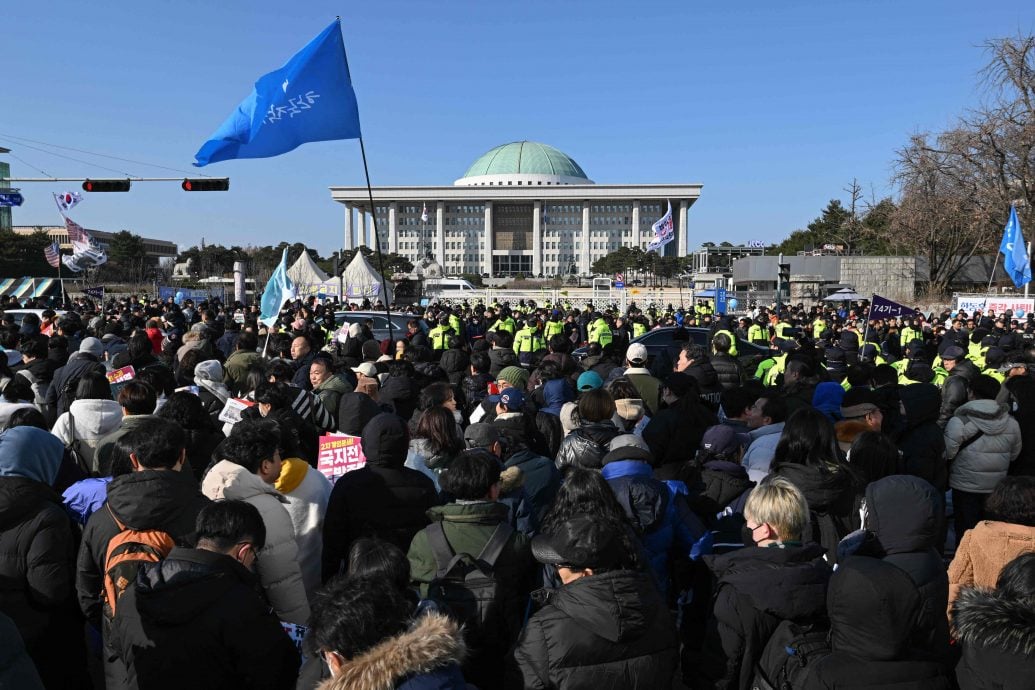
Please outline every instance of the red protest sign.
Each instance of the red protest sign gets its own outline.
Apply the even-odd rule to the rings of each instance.
[[[348,472],[365,466],[366,460],[362,450],[361,438],[356,436],[342,435],[325,435],[320,437],[317,469],[324,474],[333,482],[339,477]]]

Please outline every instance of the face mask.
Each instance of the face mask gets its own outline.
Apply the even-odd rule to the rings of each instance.
[[[745,547],[750,547],[757,546],[753,538],[753,531],[747,527],[746,523],[741,529],[741,534],[743,543]]]

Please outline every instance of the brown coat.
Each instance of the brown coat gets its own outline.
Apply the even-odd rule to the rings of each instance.
[[[949,584],[949,604],[950,618],[952,605],[963,586],[994,589],[1001,570],[1009,563],[1020,555],[1035,551],[1035,527],[985,520],[965,533],[948,570]]]

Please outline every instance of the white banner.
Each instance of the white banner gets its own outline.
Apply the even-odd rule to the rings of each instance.
[[[993,312],[998,316],[1008,310],[1012,311],[1014,318],[1021,319],[1026,318],[1028,314],[1035,310],[1035,299],[1009,296],[989,297],[956,297],[956,310],[966,312],[969,316],[979,309],[984,313]]]

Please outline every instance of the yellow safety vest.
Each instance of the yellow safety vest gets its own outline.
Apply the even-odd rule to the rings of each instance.
[[[634,338],[642,335],[647,332],[647,325],[638,321],[634,321],[632,325],[633,327],[633,334]]]
[[[562,321],[547,321],[544,325],[544,337],[548,340],[554,335],[562,334],[564,325]]]
[[[500,331],[501,330],[506,331],[514,335],[516,330],[516,322],[511,318],[509,317],[505,319],[498,319],[488,330]]]
[[[447,345],[448,337],[452,332],[450,328],[439,325],[429,331],[428,336],[431,342],[433,350],[443,350],[447,349]]]
[[[599,319],[590,325],[589,342],[598,342],[603,347],[611,343],[613,338],[610,328],[603,319]]]
[[[731,345],[730,346],[729,355],[736,357],[738,354],[736,343],[736,337],[728,330],[723,329],[718,331],[712,336],[714,340],[714,335],[723,334],[727,336],[730,340]]]
[[[752,324],[748,329],[748,340],[753,343],[758,344],[766,344],[768,341],[768,330],[757,324]]]

